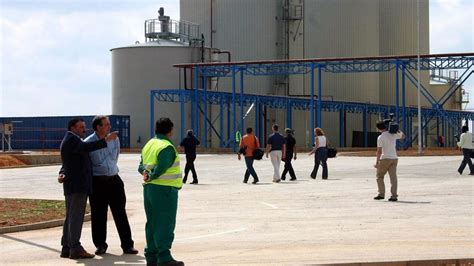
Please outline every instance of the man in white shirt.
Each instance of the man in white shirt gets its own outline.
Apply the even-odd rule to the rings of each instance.
[[[472,162],[470,157],[472,149],[472,135],[468,130],[468,126],[463,126],[462,129],[462,133],[460,137],[460,141],[456,143],[461,150],[462,148],[463,154],[463,160],[459,168],[458,167],[458,171],[462,176],[462,173],[466,165],[466,163],[469,167],[470,171],[470,175],[474,175],[474,170]]]
[[[378,195],[373,199],[377,200],[381,200],[385,198],[385,190],[384,177],[387,172],[389,173],[391,185],[391,196],[388,201],[398,201],[397,188],[397,177],[396,170],[398,162],[396,147],[396,140],[406,138],[403,132],[399,131],[395,134],[392,134],[387,131],[386,125],[384,121],[380,121],[376,124],[378,131],[382,133],[377,140],[377,145],[376,162],[374,166],[377,170],[376,174],[377,178],[378,191]]]

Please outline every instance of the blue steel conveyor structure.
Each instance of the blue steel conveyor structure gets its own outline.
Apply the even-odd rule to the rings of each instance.
[[[192,73],[192,88],[183,88],[171,90],[150,90],[150,129],[152,134],[155,116],[155,101],[180,103],[181,124],[185,126],[185,104],[190,103],[192,107],[191,125],[195,133],[199,131],[199,114],[203,116],[203,133],[211,130],[220,140],[220,147],[232,147],[235,141],[233,134],[238,131],[244,132],[244,107],[255,104],[255,133],[261,140],[263,134],[261,113],[263,107],[286,109],[286,127],[292,127],[292,110],[305,110],[309,112],[311,129],[322,124],[322,112],[339,112],[339,132],[340,146],[345,147],[343,118],[346,113],[361,113],[364,136],[364,147],[368,146],[368,115],[375,114],[386,117],[393,112],[402,129],[407,135],[406,141],[401,145],[409,148],[418,137],[417,132],[413,132],[412,121],[418,115],[417,108],[406,106],[406,84],[407,80],[416,86],[417,55],[395,56],[348,58],[335,58],[259,61],[216,63],[177,64],[173,66]],[[449,130],[452,137],[457,133],[463,120],[474,120],[474,113],[465,111],[449,111],[444,109],[444,105],[474,72],[474,53],[465,53],[461,54],[420,55],[420,71],[441,70],[461,70],[461,73],[439,99],[435,98],[426,87],[421,86],[421,94],[431,104],[431,108],[422,108],[422,140],[426,142],[430,121],[436,120],[437,132],[440,136],[440,123],[443,123],[441,135],[446,136]],[[395,70],[395,105],[334,101],[325,101],[317,95],[322,95],[322,72],[337,74],[343,73],[389,72]],[[299,98],[283,96],[257,95],[245,93],[245,76],[274,76],[276,75],[310,75],[310,95],[306,98]],[[231,78],[231,92],[209,91],[208,86],[209,78]],[[208,105],[220,105],[218,130],[207,113]],[[208,134],[200,134],[200,138],[205,148],[208,143]],[[223,123],[225,107],[228,123]],[[453,138],[448,140],[447,145],[455,145]],[[184,137],[184,126],[179,134]],[[224,124],[228,124],[224,133]],[[236,113],[239,106],[240,114]]]

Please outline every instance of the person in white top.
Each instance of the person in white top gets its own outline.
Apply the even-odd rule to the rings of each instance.
[[[325,136],[324,131],[320,128],[316,128],[314,129],[315,137],[315,141],[313,150],[308,154],[310,155],[315,154],[315,161],[312,173],[310,174],[311,178],[316,179],[317,174],[320,163],[321,164],[323,171],[322,175],[322,179],[328,179],[328,172],[327,161],[328,157],[327,140]]]
[[[469,167],[470,171],[470,175],[474,175],[474,168],[470,157],[472,149],[472,135],[468,130],[468,126],[463,126],[462,129],[462,133],[460,137],[460,141],[456,143],[458,144],[457,145],[463,152],[463,160],[459,168],[458,167],[458,171],[462,176],[462,173],[466,165],[466,163]]]
[[[384,176],[388,171],[390,179],[391,185],[391,196],[389,201],[398,201],[397,188],[397,173],[396,173],[398,161],[397,153],[396,148],[396,140],[405,138],[404,132],[399,131],[394,134],[389,133],[386,128],[386,125],[384,121],[379,121],[376,125],[378,131],[382,133],[377,140],[377,145],[376,162],[374,166],[377,170],[376,172],[378,189],[378,195],[373,199],[377,200],[381,200],[385,198],[385,191]]]

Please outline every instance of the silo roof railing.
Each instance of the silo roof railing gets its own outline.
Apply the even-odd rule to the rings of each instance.
[[[155,41],[159,39],[163,39],[172,40],[170,39],[178,40],[184,42],[194,41],[197,40],[201,40],[200,31],[200,25],[185,21],[170,20],[168,21],[162,21],[158,19],[149,19],[145,21],[145,36],[147,41]]]

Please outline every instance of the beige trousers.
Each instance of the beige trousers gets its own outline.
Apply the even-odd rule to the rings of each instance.
[[[387,172],[389,173],[390,180],[391,184],[391,196],[392,198],[396,198],[398,197],[397,192],[397,175],[396,170],[398,162],[398,159],[381,159],[376,172],[378,189],[379,196],[385,196],[385,190],[384,177]]]

